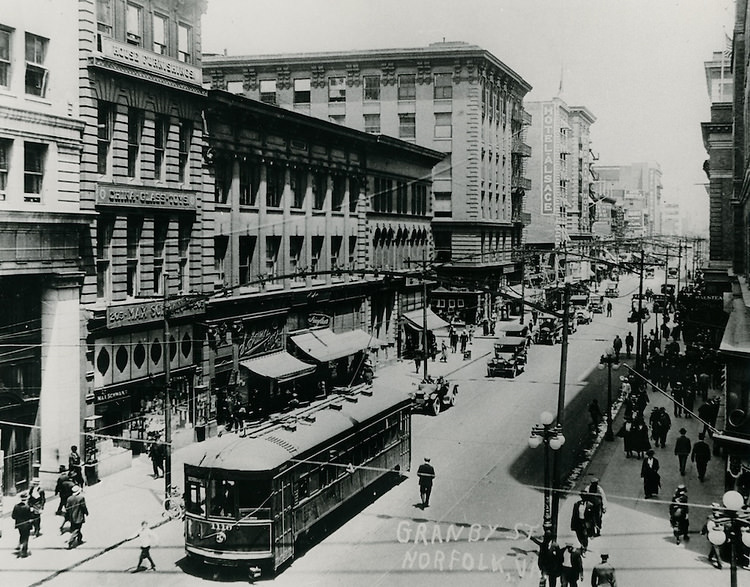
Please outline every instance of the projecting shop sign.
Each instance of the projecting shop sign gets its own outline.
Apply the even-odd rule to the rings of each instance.
[[[555,160],[554,162],[555,106],[552,104],[544,104],[542,112],[542,160],[541,195],[541,215],[553,215],[555,210],[554,174]]]
[[[97,184],[97,200],[96,205],[100,207],[120,207],[156,209],[192,211],[196,210],[196,198],[195,193],[190,191],[119,184]]]

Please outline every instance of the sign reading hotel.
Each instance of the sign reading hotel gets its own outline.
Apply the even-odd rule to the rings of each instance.
[[[107,37],[102,38],[101,52],[104,57],[114,61],[174,80],[200,86],[202,85],[202,74],[200,68],[182,62],[168,57],[147,51],[137,46],[119,42]]]
[[[125,326],[145,324],[163,320],[164,300],[152,300],[146,302],[108,306],[106,312],[106,322],[107,328],[116,328]],[[178,298],[167,303],[168,314],[169,318],[176,318],[205,313],[205,299],[188,298],[184,299]]]
[[[555,162],[554,157],[554,143],[555,127],[554,123],[555,115],[555,106],[552,104],[544,104],[542,111],[542,165],[541,198],[541,215],[554,215],[555,210],[554,173]]]
[[[160,209],[176,211],[194,211],[196,207],[196,199],[195,192],[180,190],[121,184],[98,184],[96,205],[107,207],[124,207],[146,209]]]

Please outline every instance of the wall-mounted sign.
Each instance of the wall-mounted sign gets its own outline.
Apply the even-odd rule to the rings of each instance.
[[[202,74],[199,68],[168,57],[151,52],[136,46],[119,42],[107,37],[102,37],[101,53],[105,58],[161,76],[175,80],[200,86],[202,85]]]
[[[321,327],[330,328],[332,321],[331,316],[319,313],[313,313],[308,315],[307,320],[308,326],[311,328],[316,328]]]
[[[554,150],[555,120],[555,106],[552,104],[544,104],[542,111],[542,140],[541,195],[541,215],[553,215],[555,211],[554,170],[555,168]]]
[[[125,326],[148,323],[163,320],[164,303],[161,299],[143,302],[128,304],[120,304],[107,307],[106,316],[107,328],[115,328]],[[205,299],[187,298],[188,302],[180,298],[167,301],[168,316],[170,319],[205,313]]]
[[[195,192],[190,191],[119,184],[98,184],[96,205],[100,207],[119,207],[192,211],[196,210],[196,197]]]
[[[111,390],[105,389],[94,389],[94,402],[99,403],[116,399],[126,398],[129,394],[128,389],[124,388],[119,389],[115,389]]]

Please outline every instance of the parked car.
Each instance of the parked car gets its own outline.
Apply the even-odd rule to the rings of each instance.
[[[597,300],[595,301],[591,301],[589,304],[589,309],[592,314],[597,313],[603,313],[604,309],[603,304],[602,304]]]
[[[441,376],[434,380],[428,376],[428,379],[417,384],[417,389],[410,394],[413,401],[413,409],[425,411],[436,416],[445,408],[455,405],[456,397],[458,393],[458,385],[456,384],[451,387],[450,382]]]
[[[488,376],[514,377],[524,371],[527,360],[527,339],[524,337],[513,337],[507,336],[495,342],[494,347],[494,357],[488,361]]]
[[[610,286],[606,288],[605,292],[605,296],[609,298],[615,298],[619,297],[619,289],[615,286]]]
[[[544,344],[554,344],[562,340],[563,323],[562,318],[546,315],[539,317],[537,342]]]
[[[647,267],[645,270],[645,277],[648,279],[653,279],[655,276],[655,269],[652,267]]]
[[[653,294],[653,300],[652,311],[655,313],[661,313],[663,312],[667,302],[667,297],[662,294]]]
[[[585,307],[577,307],[575,310],[575,315],[577,324],[587,324],[591,323],[592,319],[592,312]]]

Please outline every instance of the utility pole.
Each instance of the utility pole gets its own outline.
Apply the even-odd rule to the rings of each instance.
[[[562,430],[563,426],[565,402],[567,367],[567,361],[569,326],[569,318],[570,290],[569,285],[566,281],[563,286],[564,290],[563,301],[563,329],[561,351],[559,385],[558,385],[557,426]],[[557,539],[560,493],[560,455],[558,450],[553,453],[553,483],[552,506],[552,522],[553,526],[552,531],[553,540]]]
[[[639,280],[639,291],[638,314],[636,350],[636,371],[640,374],[642,365],[642,349],[643,327],[642,315],[643,309],[643,293],[644,271],[644,250],[642,244],[641,249]]]
[[[520,319],[520,325],[524,325],[525,305],[525,255],[521,257],[521,296]]]
[[[682,240],[678,240],[678,271],[676,291],[676,295],[678,295],[680,290],[680,283],[682,256]],[[687,255],[687,249],[686,252]]]
[[[165,456],[164,467],[165,499],[170,499],[171,489],[171,478],[172,474],[171,465],[172,448],[171,443],[171,400],[170,396],[171,374],[171,369],[169,351],[169,339],[170,333],[168,311],[168,283],[167,274],[165,271],[162,276],[163,282],[163,353],[165,386],[164,409]]]
[[[428,351],[427,306],[427,293],[426,270],[426,261],[425,252],[423,249],[422,256],[422,284],[423,306],[423,380],[427,382],[428,372]]]

